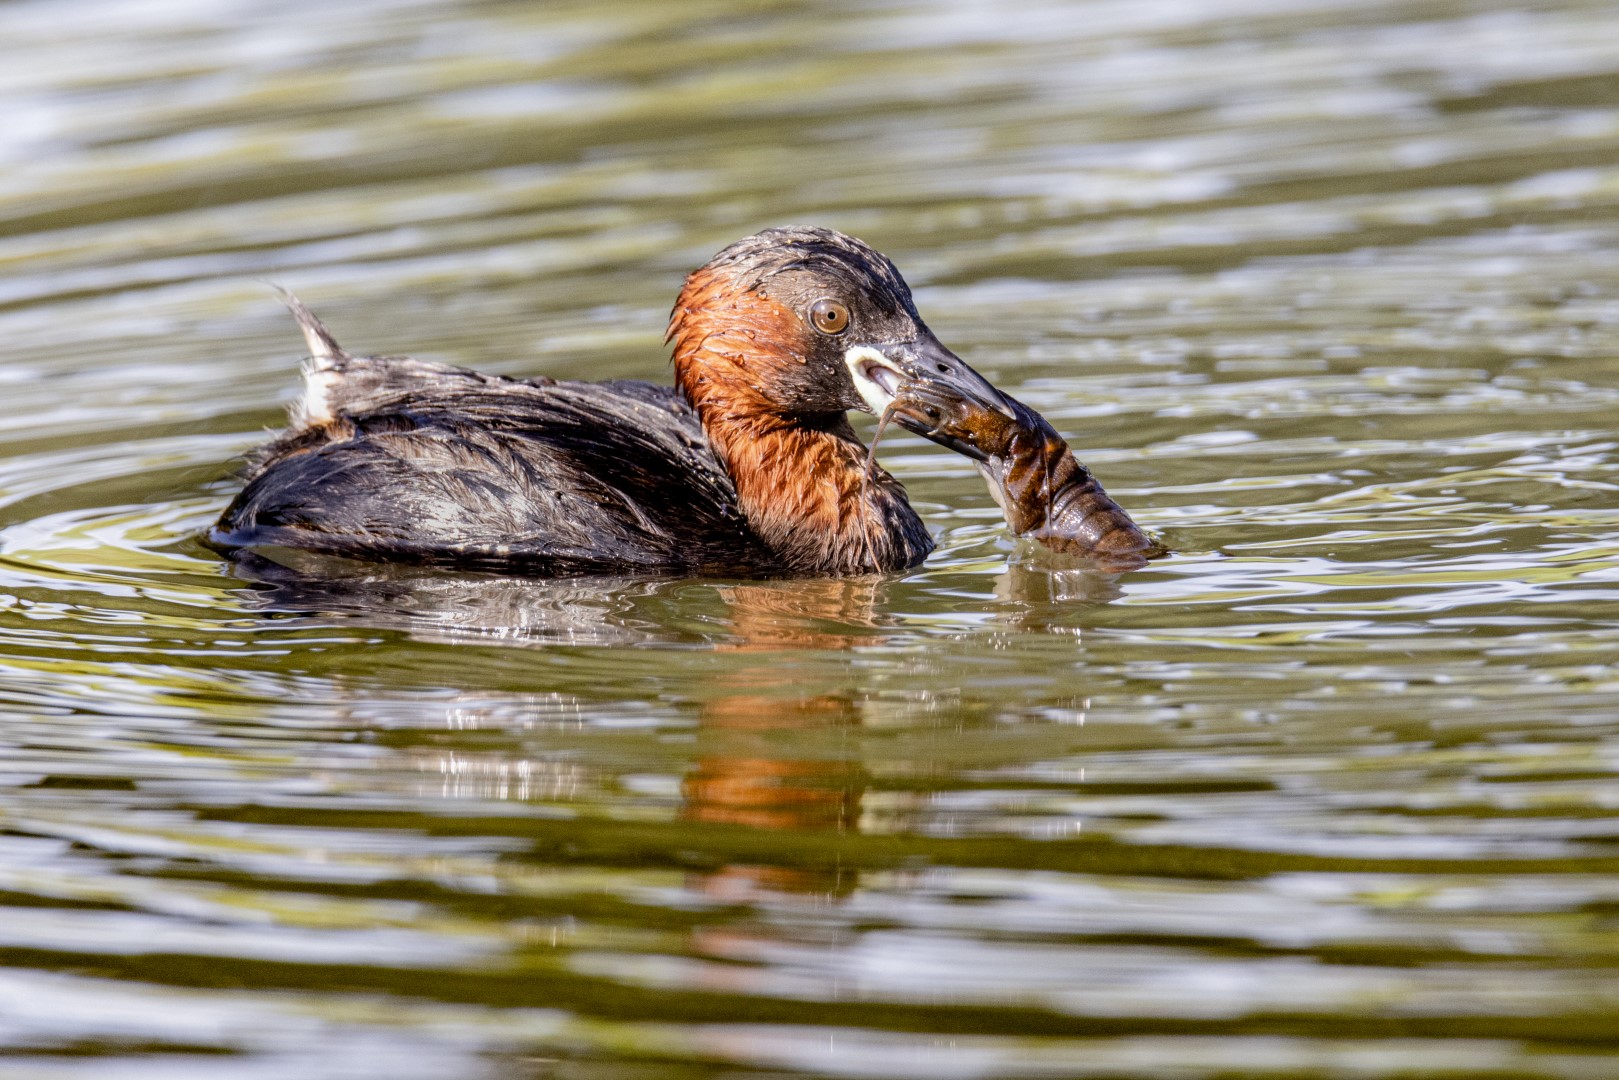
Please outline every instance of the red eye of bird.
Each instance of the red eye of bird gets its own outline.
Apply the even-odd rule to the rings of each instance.
[[[815,329],[829,335],[835,335],[843,331],[849,325],[849,311],[842,303],[829,299],[820,299],[810,308],[810,320]]]

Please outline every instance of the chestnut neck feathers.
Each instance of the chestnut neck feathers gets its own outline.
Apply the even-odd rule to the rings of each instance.
[[[740,506],[752,529],[794,570],[821,573],[860,573],[904,569],[922,562],[934,545],[897,481],[879,467],[866,468],[867,451],[849,424],[844,411],[860,404],[841,362],[842,347],[808,325],[803,308],[821,296],[855,299],[891,319],[918,322],[905,284],[886,258],[850,238],[821,229],[772,229],[731,246],[687,278],[668,324],[677,386],[693,407],[736,487]]]

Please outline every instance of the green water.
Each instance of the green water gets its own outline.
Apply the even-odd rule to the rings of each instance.
[[[1536,3],[1261,0],[1052,3],[267,3],[37,0],[0,6],[0,866],[0,1074],[8,1078],[1033,1078],[1590,1078],[1619,1077],[1619,17],[1603,0]],[[941,340],[1054,422],[1120,501],[1177,554],[1116,581],[1057,566],[1012,542],[968,461],[898,433],[881,450],[940,540],[927,567],[902,577],[835,582],[527,581],[418,575],[277,588],[238,579],[194,539],[230,497],[235,457],[280,423],[302,347],[266,281],[298,291],[350,347],[557,377],[669,377],[660,332],[682,273],[737,237],[785,221],[842,227],[894,257]]]

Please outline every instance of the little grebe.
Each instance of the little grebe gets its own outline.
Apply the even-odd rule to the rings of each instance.
[[[676,385],[505,378],[407,358],[350,356],[300,302],[286,297],[312,353],[289,430],[252,457],[243,489],[224,512],[209,537],[221,548],[289,548],[340,556],[544,575],[609,573],[854,574],[904,569],[921,563],[934,544],[899,482],[872,463],[845,415],[851,407],[883,412],[904,390],[949,407],[1016,418],[997,390],[937,341],[916,312],[910,290],[890,260],[858,240],[825,228],[769,229],[729,246],[686,279],[669,322]],[[900,423],[961,450],[961,440],[931,429],[928,406],[894,410]]]

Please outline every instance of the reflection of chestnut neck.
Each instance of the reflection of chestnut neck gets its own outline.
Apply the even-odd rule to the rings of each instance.
[[[740,287],[720,273],[704,270],[689,276],[669,323],[677,386],[696,410],[712,445],[733,479],[741,508],[755,532],[794,570],[825,573],[866,573],[907,568],[920,562],[933,547],[924,527],[905,497],[903,488],[883,470],[865,468],[866,451],[841,411],[798,414],[778,403],[790,397],[784,388],[804,382],[809,349],[808,332],[794,312],[759,292]]]
[[[810,728],[851,726],[859,723],[858,705],[849,699],[828,695],[796,700],[741,694],[712,701],[702,714],[703,740],[718,744],[714,753],[705,753],[682,781],[683,818],[692,822],[783,831],[783,847],[791,847],[793,832],[857,832],[867,774],[858,760],[784,758],[775,748],[780,732]],[[810,868],[776,864],[734,863],[704,875],[694,885],[710,895],[733,901],[747,901],[760,891],[843,897],[858,885],[857,874],[834,867]]]
[[[857,831],[868,775],[860,761],[834,757],[798,758],[786,755],[779,748],[796,733],[857,728],[862,719],[859,701],[847,694],[829,693],[798,697],[781,695],[785,681],[779,666],[756,665],[731,672],[722,679],[723,693],[706,702],[701,713],[701,755],[682,783],[686,821],[787,831]],[[725,590],[741,649],[844,648],[874,639],[860,629],[870,627],[882,584],[868,579],[795,581],[735,586]],[[844,896],[859,883],[851,871],[735,863],[700,879],[704,892],[739,900],[758,890]],[[828,626],[849,628],[842,634]]]
[[[860,717],[853,701],[829,695],[790,701],[763,696],[736,695],[712,703],[703,713],[704,734],[718,736],[724,751],[702,757],[681,786],[687,801],[686,816],[692,820],[777,829],[847,830],[856,827],[864,773],[860,766],[834,760],[791,760],[771,756],[774,732],[855,725]]]
[[[844,650],[880,640],[875,631],[874,611],[885,590],[883,581],[867,577],[852,579],[805,579],[725,587],[722,594],[727,602],[735,643],[722,648],[741,652],[786,649]],[[765,687],[782,684],[779,672],[760,668]],[[743,685],[749,672],[738,672],[732,677],[734,685]]]

